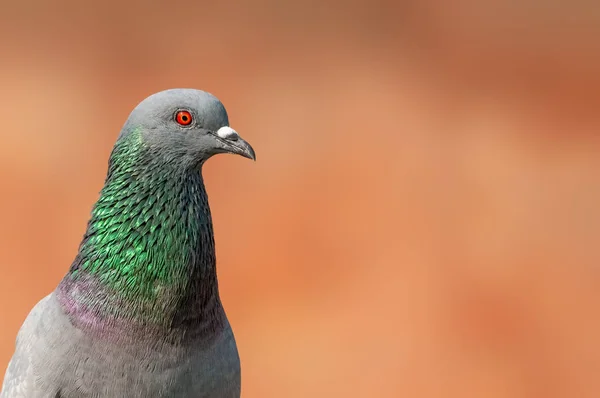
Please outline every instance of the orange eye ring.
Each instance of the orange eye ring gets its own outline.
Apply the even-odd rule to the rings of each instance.
[[[175,118],[177,123],[181,125],[186,126],[190,125],[192,122],[192,116],[190,112],[186,111],[178,111]]]

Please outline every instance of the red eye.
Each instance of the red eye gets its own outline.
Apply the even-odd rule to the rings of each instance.
[[[192,123],[192,115],[187,111],[178,111],[176,115],[176,121],[181,125],[186,126]]]

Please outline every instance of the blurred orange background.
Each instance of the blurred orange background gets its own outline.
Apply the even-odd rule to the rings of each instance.
[[[108,157],[119,130],[133,107],[151,93],[173,87],[196,87],[216,94],[228,108],[231,125],[257,149],[257,163],[233,156],[219,156],[209,161],[204,171],[214,219],[221,295],[237,337],[242,363],[242,397],[276,397],[600,397],[600,73],[600,7],[588,1],[559,6],[553,2],[445,1],[368,2],[274,1],[204,2],[47,2],[39,1],[0,3],[0,192],[0,372],[13,354],[15,334],[31,307],[54,288],[73,260],[91,210],[104,181]]]

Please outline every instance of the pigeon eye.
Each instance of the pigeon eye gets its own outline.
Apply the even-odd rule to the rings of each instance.
[[[192,121],[192,115],[187,111],[178,111],[175,118],[177,123],[184,126],[190,125]]]

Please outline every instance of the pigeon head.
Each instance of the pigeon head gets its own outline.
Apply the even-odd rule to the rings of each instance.
[[[222,103],[212,94],[200,90],[190,89],[170,89],[151,95],[144,100],[133,110],[123,128],[117,143],[134,142],[146,149],[145,156],[156,157],[186,167],[194,167],[200,165],[213,155],[221,153],[231,153],[255,160],[255,153],[251,145],[241,138],[237,132],[229,126],[228,115]],[[137,139],[131,139],[134,134]]]

